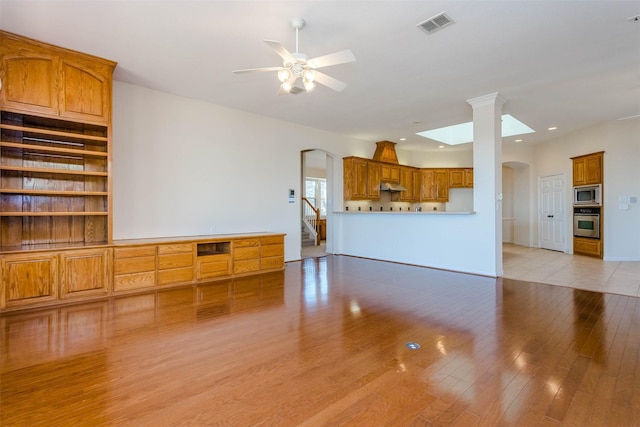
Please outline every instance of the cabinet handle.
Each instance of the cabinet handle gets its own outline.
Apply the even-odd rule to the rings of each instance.
[[[552,218],[555,216],[553,215],[547,215],[548,218]]]

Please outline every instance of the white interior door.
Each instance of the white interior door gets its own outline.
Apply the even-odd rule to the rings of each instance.
[[[540,230],[540,247],[546,249],[561,251],[565,252],[565,223],[564,202],[565,198],[564,183],[564,175],[555,175],[540,178],[540,184],[539,188],[540,198],[540,216],[539,220]]]

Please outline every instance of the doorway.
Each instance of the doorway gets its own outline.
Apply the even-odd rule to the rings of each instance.
[[[330,194],[330,190],[332,183],[332,156],[325,151],[316,149],[302,151],[302,170],[301,179],[302,196],[301,209],[301,259],[327,256],[327,244],[330,240],[331,208],[332,204]],[[315,219],[313,214],[318,215]]]
[[[564,210],[565,202],[565,179],[564,174],[541,177],[539,180],[539,222],[540,226],[539,239],[539,248],[565,252],[566,248],[565,240],[565,214]]]

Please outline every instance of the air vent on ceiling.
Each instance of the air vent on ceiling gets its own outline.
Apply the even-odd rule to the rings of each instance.
[[[455,22],[444,12],[441,13],[426,20],[417,25],[423,31],[428,34],[431,34],[438,30],[450,25]]]

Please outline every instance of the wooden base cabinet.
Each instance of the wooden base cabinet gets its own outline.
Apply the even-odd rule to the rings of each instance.
[[[55,301],[58,297],[58,258],[57,253],[40,253],[36,254],[22,254],[3,257],[1,261],[2,275],[0,303],[0,308],[7,308]]]
[[[59,273],[60,271],[60,298],[65,298],[82,297],[96,295],[107,295],[111,290],[111,274],[112,248],[105,248],[103,249],[92,249],[64,252],[60,254]]]
[[[91,300],[113,295],[129,294],[154,289],[164,289],[222,279],[230,279],[268,272],[284,270],[284,234],[259,233],[220,238],[203,236],[197,238],[149,239],[120,241],[110,245],[81,249],[73,248],[34,252],[26,251],[9,254],[0,253],[0,311],[59,304],[76,300]]]
[[[602,250],[602,241],[599,239],[582,238],[578,237],[574,237],[574,253],[579,254],[602,258],[603,253]]]
[[[140,289],[154,286],[156,282],[156,245],[150,245],[148,246],[126,247],[118,247],[114,249],[114,291],[118,291]]]

